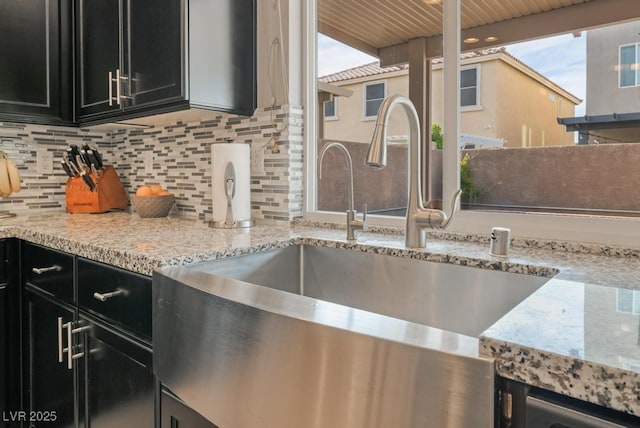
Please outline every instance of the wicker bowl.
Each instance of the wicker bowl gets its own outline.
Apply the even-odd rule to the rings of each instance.
[[[137,196],[135,195],[131,195],[131,199],[134,210],[136,211],[141,218],[151,218],[166,217],[171,209],[175,201],[174,195]]]

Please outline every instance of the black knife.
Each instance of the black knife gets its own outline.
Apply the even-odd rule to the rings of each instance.
[[[70,163],[71,167],[75,170],[76,174],[80,175],[80,176],[88,187],[89,187],[90,191],[94,191],[96,186],[92,179],[86,173],[83,169],[79,168],[74,164]]]
[[[80,151],[80,155],[82,160],[85,165],[85,166],[89,167],[91,163],[90,159],[86,150],[82,149]]]
[[[67,163],[63,158],[60,162],[63,169],[68,176],[72,178],[76,176],[72,173],[71,169]]]
[[[102,169],[104,166],[103,159],[96,147],[92,147],[91,149],[96,160],[96,166],[98,169]]]
[[[96,175],[98,172],[98,162],[93,152],[94,151],[90,149],[86,151],[86,155],[88,159],[91,169]]]

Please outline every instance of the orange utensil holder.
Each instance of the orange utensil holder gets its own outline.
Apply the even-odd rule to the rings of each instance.
[[[128,204],[128,196],[123,186],[115,169],[111,166],[106,166],[104,170],[98,175],[92,173],[88,174],[96,185],[95,190],[91,191],[87,185],[80,176],[67,179],[66,186],[66,209],[68,213],[101,213],[116,209],[125,209]]]

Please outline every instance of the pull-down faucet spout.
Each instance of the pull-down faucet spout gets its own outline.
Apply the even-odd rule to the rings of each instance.
[[[377,117],[374,133],[369,148],[365,163],[372,168],[384,168],[387,162],[386,143],[386,137],[387,125],[391,111],[398,105],[402,107],[408,119],[410,128],[409,133],[408,178],[409,176],[408,204],[406,217],[405,246],[411,248],[424,248],[426,244],[426,233],[428,228],[445,228],[453,216],[460,189],[451,196],[451,211],[449,215],[440,210],[424,208],[422,197],[421,180],[422,176],[421,167],[421,145],[419,119],[417,112],[413,104],[408,98],[398,95],[392,95],[384,100],[380,107]]]

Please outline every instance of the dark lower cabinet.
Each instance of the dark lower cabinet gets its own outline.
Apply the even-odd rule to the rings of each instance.
[[[21,410],[20,360],[19,315],[19,284],[17,276],[17,242],[13,239],[1,239],[0,244],[0,411],[3,412],[0,419],[0,427],[18,427],[19,423],[11,423],[9,411]]]
[[[98,428],[131,427],[151,428],[155,426],[157,409],[156,382],[153,372],[150,333],[147,340],[144,335],[150,328],[150,295],[151,279],[143,276],[36,245],[23,242],[21,248],[23,290],[22,315],[23,405],[16,410],[23,410],[27,416],[19,415],[24,428],[51,427]]]
[[[207,420],[198,413],[191,409],[167,389],[163,388],[161,394],[161,421],[160,428],[218,428]]]
[[[83,374],[80,384],[80,412],[85,427],[100,428],[125,427],[153,427],[155,416],[154,388],[155,384],[152,367],[152,351],[148,346],[133,340],[81,313],[79,320],[82,332],[80,339],[84,356],[79,361]]]
[[[72,53],[71,0],[0,0],[0,57],[3,61],[0,70],[0,121],[10,121],[61,124],[67,124],[73,121]]]
[[[24,365],[24,410],[26,414],[22,421],[28,427],[75,427],[77,416],[75,411],[77,370],[68,367],[68,361],[66,325],[76,319],[75,310],[34,290],[27,288],[24,293],[23,322]]]

